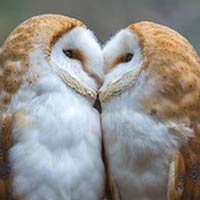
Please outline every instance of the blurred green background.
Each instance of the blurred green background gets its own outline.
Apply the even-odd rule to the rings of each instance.
[[[100,41],[104,42],[113,34],[118,30],[125,27],[131,23],[143,20],[151,20],[174,28],[188,38],[200,55],[200,0],[126,0],[0,0],[0,46],[8,35],[19,23],[32,16],[47,13],[53,13],[62,14],[77,18],[82,21],[96,33]]]

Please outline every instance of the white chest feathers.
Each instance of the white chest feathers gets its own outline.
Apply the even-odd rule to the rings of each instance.
[[[99,119],[99,114],[86,99],[70,89],[66,89],[66,91],[50,92],[34,98],[24,105],[20,104],[20,110],[25,111],[23,123],[19,126],[18,122],[19,118],[16,118],[13,133],[16,143],[10,152],[10,159],[13,166],[14,174],[13,186],[15,193],[27,200],[73,200],[77,199],[88,200],[98,200],[103,196],[104,182],[104,169],[101,157],[101,135]],[[20,95],[14,99],[20,100]],[[12,105],[18,105],[15,101]]]
[[[170,134],[167,125],[161,123],[144,114],[140,108],[138,98],[139,100],[139,91],[130,89],[120,95],[115,97],[108,103],[103,106],[102,119],[104,138],[107,156],[110,163],[111,171],[114,180],[120,192],[120,194],[123,200],[162,200],[167,199],[167,190],[169,166],[169,159],[174,149],[178,148],[178,143],[175,137]]]

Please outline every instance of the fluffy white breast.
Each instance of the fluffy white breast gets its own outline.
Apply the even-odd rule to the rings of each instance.
[[[25,197],[25,200],[40,199],[47,200],[82,199],[89,200],[100,199],[103,194],[104,182],[104,170],[103,163],[101,159],[101,133],[99,119],[99,115],[85,98],[79,95],[69,88],[65,89],[62,85],[60,91],[54,91],[35,97],[19,109],[26,112],[26,118],[20,123],[29,123],[18,127],[14,122],[13,136],[16,143],[10,152],[11,163],[15,174],[13,181],[14,192]],[[16,116],[16,120],[19,120]]]
[[[167,199],[167,188],[168,180],[169,162],[174,151],[179,148],[180,143],[178,141],[177,137],[170,132],[171,124],[165,124],[154,119],[143,110],[140,104],[140,100],[145,96],[148,96],[156,86],[156,80],[151,80],[147,81],[145,75],[141,74],[134,86],[117,96],[112,97],[110,100],[102,105],[102,123],[107,155],[111,166],[111,172],[118,188],[119,188],[122,199],[125,200],[133,199],[138,200],[162,200]],[[188,133],[188,137],[190,130],[185,129]]]

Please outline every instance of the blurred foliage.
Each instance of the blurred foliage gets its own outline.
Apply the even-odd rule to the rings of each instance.
[[[154,21],[171,27],[175,29],[188,38],[199,53],[200,51],[200,0],[144,0],[70,0],[0,0],[0,46],[11,31],[13,29],[20,23],[26,19],[32,16],[47,13],[57,13],[66,15],[80,19],[82,21],[96,33],[99,39],[103,42],[107,40],[110,36],[120,29],[125,27],[128,25],[137,21],[146,20]]]

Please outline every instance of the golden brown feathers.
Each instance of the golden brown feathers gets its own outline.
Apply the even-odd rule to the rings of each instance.
[[[34,17],[27,20],[17,27],[9,36],[2,47],[0,59],[2,63],[2,61],[12,57],[13,60],[18,59],[22,59],[22,57],[26,57],[32,48],[39,46],[43,46],[45,50],[50,51],[52,47],[59,38],[65,33],[69,31],[78,26],[85,26],[83,23],[75,19],[60,15],[42,15],[40,16]]]
[[[173,200],[185,200],[189,199],[194,200],[199,200],[200,198],[200,126],[198,125],[193,127],[194,131],[194,137],[190,139],[188,143],[182,146],[179,152],[177,152],[174,159],[174,163],[173,170],[174,172],[172,177],[169,176],[169,187],[168,194],[170,198],[168,199]]]
[[[129,26],[129,30],[134,31],[139,37],[139,41],[142,48],[144,64],[143,65],[143,69],[148,71],[148,77],[156,80],[158,86],[156,92],[142,102],[146,110],[151,114],[161,119],[182,118],[188,118],[192,120],[200,120],[199,110],[200,112],[200,84],[199,80],[200,74],[200,61],[198,56],[189,42],[179,34],[171,29],[151,22],[142,22]]]

